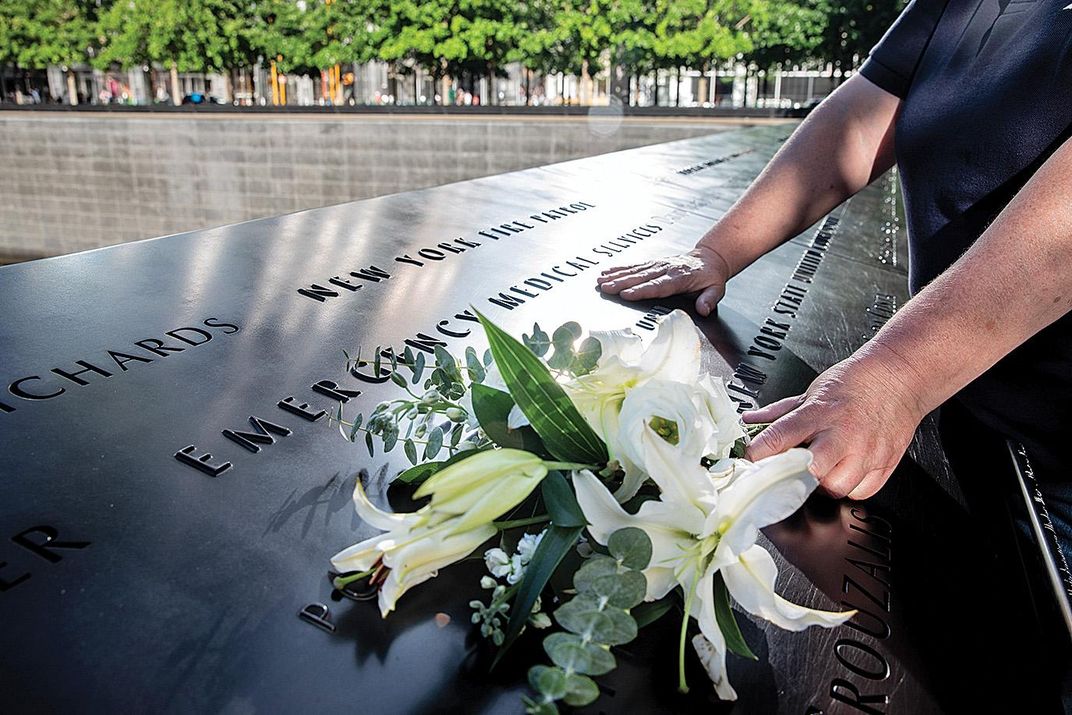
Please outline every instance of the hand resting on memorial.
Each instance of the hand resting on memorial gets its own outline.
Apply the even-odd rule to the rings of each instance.
[[[728,262],[715,250],[703,245],[699,245],[688,253],[632,265],[612,268],[602,272],[596,282],[604,293],[619,295],[629,300],[638,300],[664,297],[677,294],[699,292],[695,305],[698,314],[708,316],[725,294],[725,285],[730,276]]]
[[[772,423],[753,440],[746,457],[755,461],[805,443],[814,456],[811,470],[820,480],[823,488],[834,497],[867,498],[878,492],[899,463],[927,409],[921,405],[905,377],[905,371],[912,372],[896,355],[878,348],[862,350],[830,368],[816,378],[804,394],[786,398],[742,415],[745,422],[753,424]]]

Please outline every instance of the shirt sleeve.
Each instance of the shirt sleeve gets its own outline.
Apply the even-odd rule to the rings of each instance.
[[[945,8],[948,0],[912,0],[874,48],[860,70],[861,74],[880,88],[902,99],[906,96],[920,59],[925,50]]]

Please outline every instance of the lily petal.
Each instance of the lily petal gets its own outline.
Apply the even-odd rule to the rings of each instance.
[[[382,533],[342,550],[331,558],[331,563],[339,572],[366,571],[371,568],[382,557],[383,551],[378,546],[384,539],[385,534]]]
[[[714,609],[713,570],[708,569],[706,573],[695,582],[696,593],[692,613],[697,619],[701,633],[692,639],[693,647],[705,668],[719,697],[724,700],[731,701],[737,699],[737,695],[729,681],[726,666],[726,646],[724,637],[718,625]]]
[[[357,480],[353,495],[353,501],[357,514],[366,524],[385,531],[389,531],[412,523],[418,519],[414,516],[419,512],[409,513],[394,513],[379,508],[372,504],[368,498],[360,481]]]
[[[771,555],[762,546],[754,545],[743,553],[737,563],[726,566],[721,571],[730,593],[742,608],[786,630],[799,631],[813,625],[828,627],[840,625],[853,616],[857,611],[837,612],[810,609],[788,601],[773,591],[778,572],[777,566]]]
[[[710,513],[702,537],[719,531],[721,536],[710,567],[716,570],[736,562],[741,554],[755,543],[759,529],[784,519],[800,508],[817,485],[817,481],[808,469],[812,459],[811,453],[804,449],[796,448],[754,463],[753,468],[737,476],[732,483],[720,493],[717,507]]]
[[[407,590],[436,576],[439,569],[452,564],[470,554],[497,532],[491,524],[466,532],[451,534],[442,539],[422,538],[395,550],[387,552],[384,556],[384,565],[391,569],[380,590],[379,603],[382,617],[386,617],[395,607],[397,601]]]

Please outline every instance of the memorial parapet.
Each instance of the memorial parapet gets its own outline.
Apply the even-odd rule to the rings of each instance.
[[[374,459],[328,424],[336,412],[367,411],[396,390],[385,367],[392,353],[485,345],[473,307],[514,333],[575,319],[588,330],[632,327],[642,335],[687,298],[627,304],[600,296],[593,284],[600,269],[687,249],[745,188],[788,135],[787,127],[762,127],[660,145],[446,186],[0,268],[0,446],[3,456],[0,489],[0,708],[199,711],[520,712],[527,660],[516,653],[490,675],[469,624],[468,602],[478,594],[479,563],[460,566],[406,595],[388,621],[371,604],[339,601],[326,576],[330,554],[373,532],[354,517],[350,499],[357,471],[368,467],[375,499],[405,462],[392,455]],[[1024,506],[1009,458],[954,476],[929,419],[887,488],[867,503],[833,502],[816,495],[799,514],[769,529],[786,597],[809,606],[860,610],[845,627],[792,633],[744,620],[744,634],[759,661],[729,660],[740,701],[720,704],[698,674],[691,695],[675,693],[674,626],[619,650],[619,663],[592,712],[694,712],[918,713],[975,711],[1013,706],[1059,710],[1058,650],[1064,643],[1043,554],[1024,547],[1010,521]],[[732,280],[717,315],[695,321],[706,337],[704,367],[730,381],[730,393],[745,408],[801,391],[820,372],[865,342],[906,300],[906,250],[893,172]],[[331,627],[318,628],[297,614],[312,603],[327,606]],[[359,349],[384,361],[348,369],[344,352]]]

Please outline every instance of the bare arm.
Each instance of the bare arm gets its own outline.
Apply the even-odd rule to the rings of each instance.
[[[799,233],[893,165],[893,126],[901,101],[860,75],[855,75],[821,103],[799,127],[752,184],[720,221],[707,231],[690,254],[605,271],[598,281],[602,291],[631,300],[659,297],[686,292],[700,292],[696,309],[707,316],[724,293],[724,283],[759,257]]]
[[[900,459],[922,417],[963,388],[1025,340],[1072,310],[1072,207],[1067,198],[1072,189],[1072,143],[1066,142],[1041,168],[967,252],[899,311],[877,335],[854,355],[821,375],[804,395],[785,400],[744,416],[750,422],[778,420],[753,443],[750,456],[756,459],[807,442],[815,455],[814,471],[830,493],[865,498],[880,489]]]

